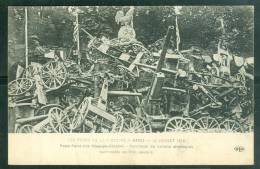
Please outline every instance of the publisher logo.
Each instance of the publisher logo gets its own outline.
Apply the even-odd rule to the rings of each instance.
[[[242,146],[237,146],[233,149],[237,152],[242,152],[246,149]]]

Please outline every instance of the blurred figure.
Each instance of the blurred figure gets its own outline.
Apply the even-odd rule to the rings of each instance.
[[[135,30],[133,28],[133,19],[134,7],[123,7],[122,10],[118,11],[115,17],[115,20],[117,24],[120,24],[121,28],[119,30],[118,35],[118,39],[123,42],[127,42],[135,40],[135,35],[136,37]]]
[[[30,57],[30,62],[34,62],[43,64],[45,61],[44,57],[44,53],[46,52],[44,48],[40,45],[40,41],[38,37],[36,35],[32,35],[34,36],[31,36],[30,41],[31,39],[29,51]]]

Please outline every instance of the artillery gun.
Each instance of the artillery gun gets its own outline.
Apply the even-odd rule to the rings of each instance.
[[[146,119],[148,119],[148,122],[153,130],[160,130],[165,127],[164,126],[166,121],[167,121],[168,117],[165,113],[162,112],[162,108],[161,107],[162,101],[161,97],[163,85],[164,85],[165,75],[164,71],[168,72],[167,71],[167,69],[163,69],[163,66],[165,62],[165,58],[170,41],[171,37],[173,33],[174,27],[169,27],[166,36],[157,66],[154,73],[152,82],[146,97],[147,98],[143,99],[141,105],[140,105]],[[145,67],[149,67],[153,69],[154,69],[154,67],[148,66]],[[177,72],[168,70],[169,72],[173,72],[175,73]],[[145,66],[145,65],[138,64],[140,65],[138,66]]]

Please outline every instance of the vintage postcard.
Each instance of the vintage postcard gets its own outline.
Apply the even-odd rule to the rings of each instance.
[[[71,165],[213,165],[254,165],[254,59],[254,6],[22,6],[9,6],[8,11],[8,138],[8,162],[12,165],[46,165],[50,164]]]

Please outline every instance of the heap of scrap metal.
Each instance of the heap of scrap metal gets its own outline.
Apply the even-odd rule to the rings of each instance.
[[[50,59],[46,59],[46,64],[33,63],[19,74],[16,79],[8,84],[9,102],[9,112],[18,114],[15,124],[15,132],[22,133],[90,133],[119,132],[134,133],[167,132],[250,132],[253,128],[252,120],[253,110],[253,76],[249,73],[253,66],[251,58],[246,59],[232,55],[224,50],[220,50],[212,56],[203,55],[198,49],[192,48],[188,50],[180,51],[170,49],[173,27],[169,27],[161,49],[148,50],[143,44],[135,40],[128,42],[123,42],[117,39],[110,40],[106,39],[99,39],[92,36],[87,48],[79,63],[69,56],[61,56],[62,52],[58,52]]]

